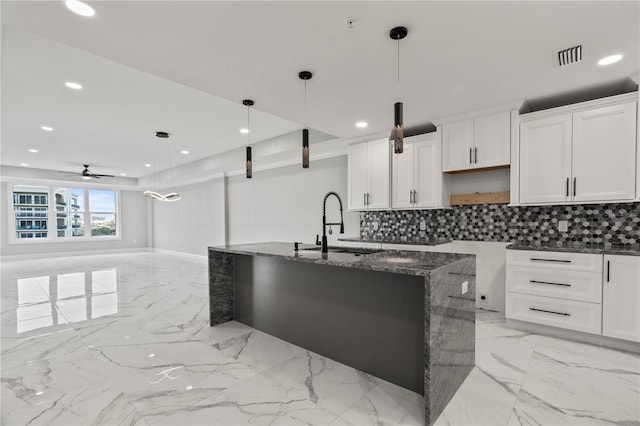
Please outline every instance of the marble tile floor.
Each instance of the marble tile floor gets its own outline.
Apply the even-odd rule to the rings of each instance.
[[[423,413],[421,396],[233,321],[213,328],[208,327],[207,263],[204,259],[145,252],[108,255],[7,261],[1,265],[1,425],[258,425],[262,424],[317,425],[423,425]],[[508,328],[500,314],[478,310],[476,367],[435,424],[440,425],[640,425],[640,355],[522,332]]]

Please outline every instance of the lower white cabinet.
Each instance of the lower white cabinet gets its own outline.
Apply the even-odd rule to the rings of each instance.
[[[603,307],[602,334],[609,337],[640,342],[640,256],[604,255]]]
[[[531,322],[589,333],[601,334],[601,304],[584,302],[526,294],[507,292],[505,317]]]
[[[640,342],[640,256],[609,255],[559,252],[507,250],[505,316],[508,318],[631,341]]]

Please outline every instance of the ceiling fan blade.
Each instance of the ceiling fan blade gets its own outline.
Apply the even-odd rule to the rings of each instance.
[[[114,177],[114,175],[100,174],[90,174],[90,176],[98,178],[101,177]]]

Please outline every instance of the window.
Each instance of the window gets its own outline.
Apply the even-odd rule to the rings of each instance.
[[[13,216],[11,220],[15,237],[13,241],[61,241],[112,238],[119,236],[118,211],[118,192],[114,190],[85,188],[76,188],[18,185],[13,185]]]

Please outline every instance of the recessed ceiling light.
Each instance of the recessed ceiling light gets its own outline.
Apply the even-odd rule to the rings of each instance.
[[[126,176],[126,173],[120,173],[120,176]],[[125,340],[127,337],[129,336],[125,337]]]
[[[607,65],[609,65],[615,63],[619,61],[623,58],[623,55],[619,54],[615,54],[615,55],[608,56],[603,58],[598,61],[598,64],[602,66]]]
[[[91,177],[89,176],[82,176],[82,179],[87,180],[91,180]]]
[[[149,163],[145,164],[144,165],[144,166],[149,168],[150,166],[151,168],[151,164],[147,164]]]
[[[65,85],[69,88],[76,90],[80,90],[82,89],[82,85],[78,84],[80,83],[70,82],[66,82]]]
[[[189,154],[189,151],[187,150],[183,150],[179,152],[181,152],[181,154],[185,155]]]
[[[27,163],[21,163],[21,166],[27,167],[30,165]]]
[[[360,128],[364,128],[368,126],[368,123],[363,121],[362,121],[355,123],[356,127]]]
[[[48,126],[41,126],[41,128],[42,130],[50,132],[54,130],[52,127]]]
[[[246,128],[242,128],[241,130],[240,128],[240,133],[245,134],[251,133],[250,132],[250,130]]]
[[[37,153],[40,152],[36,149],[29,149],[28,151],[31,153]]]
[[[75,13],[82,16],[89,17],[94,16],[95,12],[93,8],[85,3],[78,0],[67,0],[65,3],[66,7]]]

